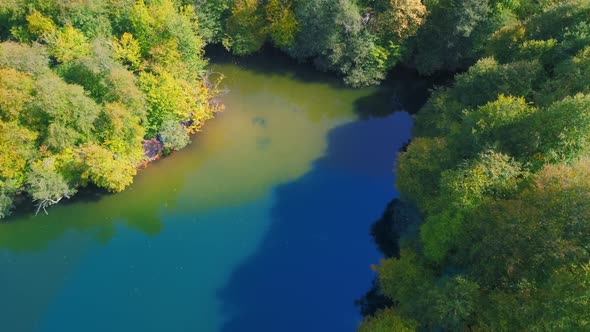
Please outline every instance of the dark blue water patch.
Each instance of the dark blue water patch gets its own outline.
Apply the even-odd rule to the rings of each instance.
[[[328,137],[328,149],[324,157],[315,163],[311,171],[297,181],[280,186],[275,191],[275,203],[271,211],[271,225],[256,253],[236,268],[227,284],[218,294],[226,319],[222,332],[354,331],[361,318],[354,303],[370,286],[374,274],[369,267],[381,258],[369,236],[370,226],[378,217],[386,203],[396,196],[393,185],[393,166],[397,150],[410,139],[411,118],[405,113],[399,113],[384,119],[373,119],[352,123],[333,130]]]

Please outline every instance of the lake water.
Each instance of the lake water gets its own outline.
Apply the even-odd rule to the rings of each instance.
[[[201,331],[205,332],[318,331],[353,331],[361,319],[354,303],[369,287],[374,274],[369,267],[381,258],[369,236],[370,224],[379,217],[387,202],[396,196],[392,169],[396,152],[410,137],[411,118],[406,112],[391,113],[392,105],[412,107],[412,103],[424,99],[425,83],[403,79],[389,82],[386,87],[351,90],[342,86],[336,79],[275,55],[262,55],[247,59],[218,58],[211,68],[224,74],[229,93],[222,97],[227,109],[209,122],[188,148],[156,162],[138,174],[132,187],[116,195],[88,194],[49,210],[49,216],[20,212],[0,226],[0,331]]]

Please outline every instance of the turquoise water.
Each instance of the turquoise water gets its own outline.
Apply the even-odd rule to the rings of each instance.
[[[423,98],[423,85],[401,80],[391,82],[387,88],[347,89],[335,79],[275,56],[261,56],[246,60],[221,59],[211,68],[223,74],[229,91],[223,98],[227,109],[208,124],[189,147],[142,170],[131,188],[117,195],[89,194],[51,209],[48,216],[22,212],[0,225],[0,330],[6,331],[353,331],[361,319],[353,302],[368,289],[374,275],[370,267],[381,258],[369,238],[369,227],[395,195],[392,170],[396,152],[410,137],[411,118],[405,112],[390,113],[393,92],[402,98],[394,102],[402,105]]]

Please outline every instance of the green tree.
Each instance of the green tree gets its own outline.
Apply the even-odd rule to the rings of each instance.
[[[537,152],[538,141],[535,133],[534,118],[539,111],[528,103],[522,98],[500,95],[497,100],[488,103],[474,110],[464,112],[464,117],[460,130],[453,138],[453,145],[458,149],[464,150],[463,155],[472,155],[491,147],[516,157],[522,160],[530,160]]]
[[[298,1],[294,3],[294,11],[296,20],[299,24],[299,29],[292,46],[287,49],[287,52],[293,57],[301,60],[317,56],[325,52],[325,49],[329,47],[331,33],[334,28],[333,24],[334,16],[332,8],[336,2],[325,0],[311,0],[309,1]]]
[[[590,138],[590,115],[588,111],[590,108],[590,95],[578,94],[572,97],[567,97],[561,101],[555,103],[538,113],[534,120],[534,125],[537,130],[539,139],[539,150],[543,162],[551,162],[572,161],[586,154]]]
[[[396,307],[402,315],[416,320],[424,325],[431,319],[433,311],[427,307],[432,299],[433,279],[433,273],[415,251],[409,248],[402,248],[400,251],[400,257],[382,260],[378,268],[378,274],[379,288],[384,295],[393,301],[400,304]]]
[[[232,3],[231,0],[194,0],[196,16],[198,16],[199,30],[205,42],[210,43],[217,43],[221,42],[224,32],[224,24],[227,18],[231,13],[231,7]]]
[[[444,171],[440,179],[440,195],[435,200],[434,207],[422,226],[420,235],[423,243],[425,256],[437,262],[441,262],[447,255],[463,238],[465,231],[465,223],[469,221],[465,216],[483,203],[486,199],[493,198],[499,199],[512,197],[519,192],[521,182],[526,179],[527,173],[521,164],[512,160],[509,156],[491,151],[485,151],[472,160],[463,163],[456,168]]]
[[[506,6],[498,5],[503,1],[485,0],[442,0],[428,2],[428,18],[417,34],[414,45],[415,50],[413,60],[418,70],[424,74],[430,74],[439,71],[454,71],[467,66],[473,62],[477,57],[490,35],[504,24],[510,16],[505,10]]]
[[[78,151],[78,155],[81,171],[81,178],[84,182],[89,180],[93,183],[112,192],[119,192],[123,190],[132,183],[133,177],[136,173],[136,169],[137,161],[134,161],[124,156],[118,156],[106,148],[94,143],[88,143],[81,146]]]
[[[37,214],[42,208],[46,214],[47,213],[46,208],[52,205],[59,203],[64,197],[68,198],[75,193],[75,190],[69,186],[62,176],[53,169],[53,161],[50,159],[46,159],[38,163],[33,164],[30,171],[27,175],[27,180],[28,192],[32,197],[33,201],[37,203]]]
[[[143,154],[142,142],[144,134],[144,129],[140,123],[140,118],[136,116],[123,105],[119,103],[108,103],[102,110],[96,122],[96,126],[97,136],[100,137],[102,144],[118,156],[129,158],[137,164],[140,162]]]
[[[585,249],[586,234],[590,229],[590,204],[588,200],[590,193],[590,180],[587,160],[581,160],[572,166],[560,165],[547,165],[535,176],[533,186],[513,200],[502,200],[481,206],[471,218],[479,222],[469,223],[469,238],[463,243],[461,252],[466,254],[464,263],[483,285],[501,287],[507,290],[524,280],[537,283],[548,279],[554,269],[577,262],[586,263],[589,257]]]
[[[341,74],[344,78],[345,83],[352,86],[361,86],[379,83],[385,76],[385,72],[398,56],[396,47],[378,45],[376,36],[371,33],[363,21],[359,8],[354,1],[346,0],[331,1],[321,0],[295,2],[294,8],[295,18],[300,26],[292,46],[286,49],[291,56],[300,59],[313,58],[316,66],[322,70],[333,70]]]
[[[0,219],[8,217],[11,213],[11,210],[14,208],[13,201],[16,190],[14,184],[8,181],[0,181]]]
[[[145,125],[148,137],[155,137],[166,120],[188,120],[191,112],[196,109],[194,92],[192,87],[190,87],[188,82],[174,78],[169,72],[162,72],[157,76],[151,73],[143,72],[139,78],[139,84],[147,97],[147,124]]]
[[[17,120],[21,116],[27,105],[33,98],[34,82],[31,76],[13,69],[9,68],[4,69],[0,67],[0,119],[7,121]]]
[[[545,83],[543,89],[536,99],[537,102],[543,105],[548,105],[553,102],[560,100],[568,96],[573,96],[579,93],[590,94],[590,47],[586,47],[575,56],[568,59],[557,65],[555,69],[555,74],[553,78]]]
[[[36,83],[36,95],[28,111],[27,125],[37,129],[44,144],[57,151],[73,146],[79,143],[88,141],[92,138],[95,120],[100,110],[99,106],[90,98],[86,94],[82,87],[66,83],[55,75],[47,75],[39,79]]]
[[[47,36],[56,32],[57,28],[53,21],[36,10],[29,14],[26,18],[28,25],[28,32],[32,35],[38,38],[40,37]]]
[[[65,26],[64,28],[49,34],[45,35],[44,39],[45,39],[48,45],[49,54],[59,63],[67,63],[75,59],[77,59],[87,55],[90,53],[90,43],[82,32],[71,26]]]
[[[399,155],[397,162],[396,171],[397,180],[396,185],[403,198],[414,202],[422,209],[426,211],[430,210],[435,199],[439,193],[439,182],[441,173],[450,166],[451,156],[447,146],[447,142],[445,138],[434,138],[416,137],[410,144],[405,152]]]
[[[163,124],[160,130],[160,137],[163,143],[165,148],[173,150],[179,150],[183,148],[190,143],[190,138],[188,134],[187,129],[182,126],[178,121],[170,120],[166,120]]]
[[[419,0],[384,0],[384,8],[376,13],[374,19],[370,23],[376,34],[385,41],[391,41],[400,46],[406,40],[416,34],[421,25],[425,22],[427,14],[426,6]]]
[[[379,311],[373,316],[367,317],[359,327],[356,332],[389,332],[393,331],[400,332],[412,332],[417,330],[418,325],[415,321],[403,318],[396,313],[394,309],[388,308]]]
[[[259,0],[234,0],[231,12],[231,16],[227,19],[226,26],[227,37],[224,41],[224,45],[234,53],[240,55],[250,54],[259,50],[266,40],[267,36],[265,25],[265,20],[262,7],[259,4]]]
[[[269,0],[264,7],[264,11],[267,23],[267,29],[269,34],[275,45],[280,48],[288,47],[294,43],[294,39],[298,29],[298,23],[292,9],[292,2],[283,0]]]
[[[182,76],[194,80],[202,76],[206,62],[203,56],[204,41],[199,34],[197,17],[192,6],[176,6],[172,0],[166,0],[147,4],[143,1],[136,2],[129,14],[130,29],[124,32],[130,32],[140,45],[142,56],[154,67],[162,67],[166,70],[174,69]]]
[[[444,285],[439,290],[434,304],[438,317],[438,325],[444,329],[450,331],[457,331],[468,330],[476,321],[476,316],[479,309],[479,302],[481,298],[480,290],[478,284],[461,276],[456,276],[445,281]]]
[[[531,98],[539,87],[544,79],[546,79],[544,70],[538,62],[516,62],[503,65],[498,64],[497,61],[491,58],[485,58],[480,60],[465,73],[457,75],[455,84],[450,93],[457,100],[466,108],[474,108],[480,106],[497,99],[499,94],[510,95],[520,97]]]
[[[16,122],[4,122],[0,120],[0,182],[4,179],[12,180],[17,188],[21,186],[24,182],[28,162],[35,157],[35,142],[37,138],[36,133],[21,126]]]
[[[117,59],[134,70],[140,69],[142,63],[141,48],[139,42],[135,39],[131,33],[126,32],[119,38],[113,38],[113,46],[116,59]]]
[[[36,44],[31,46],[8,41],[6,42],[0,43],[0,67],[9,68],[35,76],[36,76],[49,72],[49,59],[47,58],[45,49]]]

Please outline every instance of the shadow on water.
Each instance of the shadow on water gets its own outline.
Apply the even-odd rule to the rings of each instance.
[[[47,208],[48,216],[42,211],[35,215],[36,207],[29,197],[21,196],[16,209],[9,218],[3,219],[0,224],[0,249],[6,249],[16,252],[39,252],[45,250],[51,242],[62,237],[70,231],[85,232],[91,233],[96,241],[103,243],[109,242],[115,235],[116,224],[123,223],[132,228],[153,236],[161,232],[163,225],[159,215],[163,204],[174,205],[174,188],[182,183],[183,177],[166,177],[166,185],[158,186],[158,190],[147,191],[144,184],[135,184],[122,193],[113,194],[92,185],[78,189],[78,193],[70,199],[63,199],[58,205]],[[137,177],[154,178],[144,173],[156,174],[153,169],[140,170]],[[155,168],[170,161],[164,159],[155,161],[151,167]]]
[[[78,202],[87,203],[95,203],[100,201],[105,196],[111,194],[107,191],[90,184],[85,187],[77,188],[76,194],[69,199],[62,199],[59,204],[62,206],[68,206]],[[10,223],[28,216],[37,211],[37,206],[30,196],[26,195],[17,195],[14,200],[15,207],[9,217],[2,220],[2,223]],[[43,209],[37,212],[43,214]],[[47,210],[48,211],[52,210],[50,206]]]
[[[448,85],[452,76],[441,74],[430,77],[424,77],[418,74],[415,69],[404,67],[400,65],[389,72],[387,77],[379,86],[375,87],[375,93],[358,99],[355,103],[355,108],[361,119],[367,119],[373,117],[385,117],[402,110],[414,115],[424,105],[430,93],[430,89],[436,86]],[[332,88],[341,89],[349,89],[335,73],[318,71],[310,62],[305,62],[295,65],[297,61],[291,58],[280,50],[267,46],[257,53],[243,57],[234,56],[219,45],[212,45],[207,48],[207,55],[213,65],[238,65],[242,68],[257,74],[270,75],[285,75],[304,83],[328,83]]]
[[[211,65],[238,65],[242,68],[254,73],[264,75],[287,75],[291,78],[304,83],[330,83],[333,88],[338,88],[347,89],[342,80],[333,73],[318,71],[310,62],[305,62],[299,63],[280,50],[269,46],[268,45],[258,52],[247,56],[235,56],[228,52],[221,45],[209,45],[206,50],[206,54],[210,59]]]
[[[396,112],[404,111],[410,114],[416,114],[425,103],[430,93],[430,89],[436,84],[440,83],[440,80],[434,80],[421,77],[413,70],[401,67],[396,67],[382,84],[377,87],[375,92],[371,95],[360,98],[355,101],[355,109],[361,119],[367,119],[375,117],[386,117]]]
[[[271,214],[271,226],[256,252],[234,271],[225,287],[218,293],[226,319],[222,332],[257,331],[353,331],[361,319],[353,302],[370,286],[373,276],[369,264],[377,262],[380,257],[369,236],[370,225],[379,215],[384,205],[394,196],[392,166],[398,149],[409,140],[412,121],[407,113],[398,113],[386,118],[359,121],[336,128],[328,136],[328,149],[307,174],[296,181],[276,187],[275,201]]]

